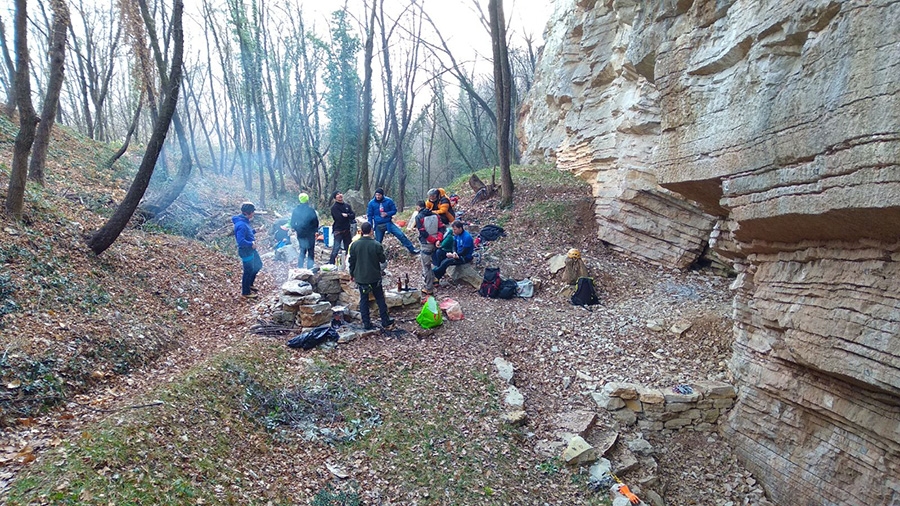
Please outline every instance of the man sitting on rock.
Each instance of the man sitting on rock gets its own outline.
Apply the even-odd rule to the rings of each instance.
[[[464,224],[460,221],[454,221],[451,225],[455,245],[454,252],[448,253],[439,266],[433,269],[436,282],[443,278],[447,269],[451,266],[464,264],[472,262],[474,251],[474,240],[470,233],[464,229]]]

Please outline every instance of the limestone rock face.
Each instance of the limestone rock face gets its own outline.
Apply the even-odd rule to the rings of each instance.
[[[557,8],[532,89],[520,113],[520,129],[518,133],[524,160],[531,162],[555,162],[558,169],[574,173],[592,185],[599,236],[614,249],[639,255],[656,264],[681,268],[691,265],[702,254],[716,219],[695,205],[659,185],[654,164],[654,152],[660,137],[661,114],[659,93],[652,79],[654,55],[650,46],[654,41],[644,41],[636,35],[634,26],[640,11],[630,2],[599,2],[592,8],[593,2],[560,1]],[[637,50],[628,44],[637,38],[647,45],[638,61],[628,53]]]
[[[739,393],[725,429],[739,455],[764,485],[774,503],[891,504],[900,502],[900,178],[900,22],[900,2],[893,0],[721,0],[715,2],[610,0],[590,1],[560,0],[533,87],[520,113],[519,138],[526,160],[550,162],[593,183],[600,237],[619,249],[664,265],[683,266],[692,262],[708,244],[718,258],[730,260],[739,274],[734,284],[735,351],[730,364]]]

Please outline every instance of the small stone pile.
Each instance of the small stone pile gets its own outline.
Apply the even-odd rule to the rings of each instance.
[[[334,317],[334,310],[330,301],[317,291],[313,284],[316,280],[315,275],[309,269],[293,269],[289,272],[288,279],[281,287],[282,292],[279,298],[282,321],[290,319],[292,324],[296,324],[305,329],[316,327],[330,322]]]
[[[664,433],[678,430],[713,431],[720,416],[733,406],[736,396],[736,391],[732,385],[717,381],[697,381],[682,389],[685,393],[678,393],[673,390],[665,391],[630,383],[607,383],[601,391],[592,392],[592,397],[599,407],[608,411],[617,419],[625,425],[632,425],[636,423],[641,430],[660,431]]]

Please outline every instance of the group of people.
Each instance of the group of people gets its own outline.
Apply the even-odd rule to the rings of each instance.
[[[393,200],[386,196],[383,188],[377,188],[367,207],[366,221],[359,225],[360,236],[355,238],[356,216],[351,206],[344,201],[342,192],[336,191],[332,194],[332,205],[330,209],[333,221],[334,242],[328,263],[334,264],[343,249],[348,251],[348,265],[351,278],[359,287],[361,320],[366,329],[374,328],[371,322],[368,302],[370,294],[375,297],[383,328],[392,325],[394,320],[389,317],[382,282],[382,275],[386,257],[382,243],[386,233],[393,234],[412,255],[420,255],[423,275],[423,293],[430,295],[451,266],[472,262],[475,241],[458,219],[452,201],[443,188],[430,189],[425,200],[417,202],[417,210],[414,219],[421,247],[417,248],[393,221],[398,209]],[[232,218],[235,238],[243,267],[241,295],[246,298],[256,298],[254,281],[262,265],[256,246],[255,231],[250,224],[255,214],[255,206],[249,202],[242,205],[241,214]],[[297,267],[315,269],[314,247],[319,226],[318,215],[309,202],[309,194],[299,193],[299,203],[293,210],[289,224],[296,234],[300,253]]]
[[[415,216],[415,225],[420,243],[423,284],[422,292],[428,295],[433,294],[433,290],[440,285],[440,281],[446,274],[448,267],[469,263],[473,260],[475,248],[474,240],[461,221],[456,220],[456,214],[451,200],[443,188],[434,188],[428,191],[426,200],[417,202],[417,212]]]

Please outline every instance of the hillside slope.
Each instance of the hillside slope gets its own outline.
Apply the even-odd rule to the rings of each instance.
[[[461,190],[463,219],[476,225],[501,224],[509,234],[485,250],[486,263],[499,265],[504,276],[540,279],[542,285],[533,299],[483,300],[468,285],[451,285],[438,291],[461,302],[466,319],[447,323],[425,338],[415,338],[415,310],[397,311],[398,332],[310,352],[288,351],[281,340],[247,334],[250,325],[269,318],[277,300],[277,287],[290,266],[268,259],[260,279],[262,299],[253,305],[237,298],[240,266],[227,248],[227,210],[245,197],[222,181],[195,181],[192,196],[226,231],[220,242],[198,242],[150,230],[130,229],[99,258],[85,248],[84,235],[97,228],[126,188],[128,169],[104,175],[93,169],[98,149],[60,132],[46,192],[29,191],[27,218],[19,224],[0,217],[3,371],[2,494],[12,504],[101,501],[150,503],[201,499],[207,502],[297,504],[340,493],[368,504],[604,504],[606,497],[587,488],[586,467],[567,467],[538,449],[556,438],[558,416],[580,410],[597,411],[598,427],[619,432],[622,442],[644,437],[655,448],[655,482],[631,483],[639,491],[655,490],[672,504],[760,503],[762,491],[713,432],[640,432],[598,408],[589,394],[609,382],[626,381],[661,388],[708,379],[728,380],[725,364],[731,349],[727,280],[705,272],[662,269],[611,252],[594,236],[589,187],[549,168],[519,168],[515,208],[498,210],[494,200],[466,206],[471,194]],[[344,410],[326,425],[347,438],[308,438],[305,432],[278,428],[271,414],[259,421],[251,399],[287,400],[321,394],[323,385],[343,393],[333,402]],[[591,312],[568,304],[566,286],[548,273],[548,257],[580,248],[604,301]],[[524,396],[528,422],[521,430],[501,423],[503,388],[492,364],[500,356],[515,366],[515,384]],[[391,258],[390,273],[416,279],[417,263],[391,238],[385,240]],[[680,337],[647,328],[651,319],[666,328],[682,320],[692,324]],[[10,138],[0,140],[0,154],[9,160]],[[0,188],[8,184],[8,167],[3,167]],[[335,463],[349,478],[336,479]],[[298,393],[296,386],[316,385]]]

